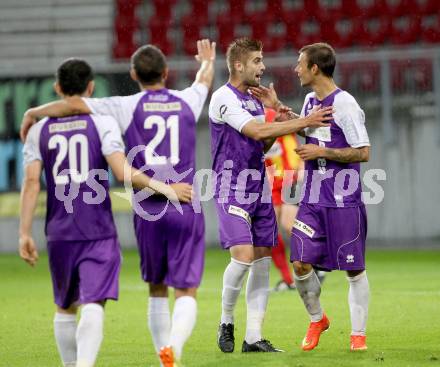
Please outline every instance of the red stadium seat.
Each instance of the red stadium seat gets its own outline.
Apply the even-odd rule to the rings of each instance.
[[[395,60],[391,62],[391,75],[393,92],[398,94],[401,93],[406,93],[410,91],[425,92],[432,91],[432,64],[431,60],[419,59],[421,60],[413,60],[410,62],[407,60]]]
[[[300,46],[301,47],[308,44],[319,42],[323,40],[321,32],[321,26],[318,20],[315,18],[310,17],[302,21],[300,26],[299,33],[296,39]]]
[[[307,17],[312,18],[312,17],[316,18],[319,18],[321,14],[320,13],[320,5],[319,0],[306,0],[302,3],[304,4],[303,9],[303,10]]]
[[[341,18],[335,22],[335,38],[333,46],[337,48],[341,48],[352,47],[355,43],[356,39],[358,39],[360,35],[359,28],[361,28],[359,22],[357,19],[347,18]]]
[[[358,42],[361,45],[370,47],[384,44],[388,39],[391,32],[391,22],[389,17],[385,15],[374,17],[367,17],[362,19],[362,28],[359,29],[360,35]]]
[[[418,7],[415,0],[391,0],[393,1],[388,0],[387,5],[387,14],[394,18],[412,14],[416,14],[418,10]]]
[[[215,23],[219,50],[224,51],[233,39],[242,34],[250,34],[253,38],[262,39],[266,52],[277,52],[289,45],[297,49],[307,44],[324,41],[339,49],[357,46],[371,47],[389,45],[405,45],[419,42],[430,43],[440,43],[440,8],[438,0],[306,0],[291,2],[284,0],[276,0],[261,2],[253,2],[249,0],[226,0],[228,9],[217,15]],[[173,20],[173,8],[177,0],[151,0],[155,11],[148,25],[151,42],[156,44],[169,54],[175,51],[190,55],[195,53],[195,42],[202,37],[202,33],[213,33],[212,28],[205,32],[209,24],[209,7],[212,0],[186,0],[191,8],[188,15]],[[115,57],[129,57],[135,48],[134,36],[140,25],[136,19],[136,10],[143,0],[116,0],[115,37],[113,49]],[[174,47],[174,43],[167,37],[170,26],[177,27],[182,31],[183,44]]]
[[[404,60],[394,60],[390,62],[390,64],[392,87],[393,92],[397,93],[405,91],[405,69],[409,70],[408,65],[408,61]]]
[[[343,15],[349,18],[355,18],[359,16],[361,16],[361,11],[356,1],[352,0],[342,0],[342,9]]]
[[[357,67],[358,66],[361,72],[357,73],[360,79],[360,89],[365,92],[378,93],[380,89],[379,84],[380,86],[380,67],[379,63],[375,62],[366,62],[362,63],[358,63]]]
[[[437,13],[423,16],[421,20],[421,33],[420,38],[422,42],[431,43],[440,43],[440,10],[437,10]]]
[[[255,39],[265,39],[268,33],[268,26],[272,19],[272,17],[267,16],[266,12],[258,12],[254,13],[250,13],[248,18],[248,22],[252,29],[252,37]]]
[[[246,0],[229,0],[229,12],[227,13],[229,17],[238,22],[242,21],[246,21],[246,11],[245,7],[246,3]]]
[[[267,2],[267,11],[274,15],[274,19],[278,20],[276,21],[281,21],[283,18],[283,0],[272,0]]]
[[[414,81],[416,90],[420,92],[425,91],[433,91],[433,77],[432,73],[433,73],[432,60],[418,60],[416,68],[412,74]]]
[[[336,25],[340,18],[341,14],[342,13],[338,13],[335,17],[327,15],[327,16],[321,18],[320,26],[321,40],[330,44],[335,47],[342,47],[340,44],[340,40],[339,33],[336,28]]]
[[[157,18],[151,19],[148,25],[150,33],[150,42],[160,48],[165,55],[170,55],[173,53],[174,49],[173,43],[169,41],[168,35],[168,31],[170,27],[171,21],[162,21]]]
[[[116,14],[119,15],[125,16],[130,15],[134,15],[136,9],[141,2],[141,0],[117,0],[116,3]]]
[[[171,19],[172,13],[172,9],[175,3],[175,0],[152,0],[155,10],[155,18],[161,21],[167,21]]]
[[[305,13],[301,10],[298,10],[294,9],[292,10],[285,10],[282,15],[282,20],[286,25],[287,28],[292,30],[297,29],[295,30],[299,29],[300,25],[307,17]]]
[[[376,17],[388,13],[387,1],[385,0],[372,0],[367,2],[363,1],[357,0],[357,4],[359,8],[360,12],[360,14],[364,17],[369,17],[367,18]]]
[[[422,15],[425,15],[434,14],[438,11],[439,7],[439,5],[438,0],[415,0],[415,3],[417,7],[417,12]]]
[[[118,59],[129,58],[136,49],[137,47],[134,41],[134,36],[139,27],[139,23],[136,17],[136,9],[139,4],[139,0],[125,1],[118,0],[116,4],[116,13],[114,27],[114,31],[115,35],[113,49],[113,56]]]
[[[208,0],[191,0],[191,16],[196,19],[200,22],[207,23],[209,14],[209,9],[210,1]]]
[[[188,14],[186,17],[182,18],[181,24],[181,28],[183,32],[183,49],[185,54],[189,55],[193,55],[197,52],[196,47],[196,41],[201,39],[200,29],[201,25],[197,18],[195,18],[192,14]]]
[[[267,43],[266,42],[264,50],[268,52],[276,52],[282,50],[286,47],[286,39],[284,35],[282,36],[270,36]]]
[[[217,39],[218,41],[217,45],[222,52],[225,52],[229,44],[234,40],[235,36],[235,21],[230,17],[226,14],[220,14],[217,20],[217,27],[218,35]]]
[[[285,47],[286,43],[285,35],[281,35],[267,35],[261,38],[257,38],[263,42],[263,51],[269,53],[276,52],[281,50]]]
[[[245,7],[245,17],[249,23],[255,23],[260,21],[266,24],[276,20],[280,20],[282,12],[282,0],[272,0],[265,3],[263,7],[260,6],[258,9],[250,10]],[[248,2],[249,4],[253,2]]]
[[[417,42],[420,35],[421,29],[421,20],[419,15],[415,15],[409,16],[394,18],[392,20],[391,27],[390,42],[397,45],[404,44],[409,44]]]
[[[344,14],[343,2],[342,0],[336,1],[335,0],[331,1],[326,0],[328,1],[319,0],[318,5],[319,3],[318,12],[316,15],[317,18],[322,19],[331,19],[335,20],[341,18]]]
[[[293,48],[298,49],[302,47],[301,40],[299,36],[301,31],[301,27],[302,21],[304,15],[296,14],[298,13],[291,12],[288,19],[285,18],[285,24],[286,28],[285,39],[286,44],[291,45]]]
[[[340,65],[339,68],[340,81],[338,83],[341,88],[349,90],[359,90],[366,93],[378,93],[380,89],[380,65],[376,62],[358,62],[354,63],[345,63]]]
[[[136,51],[137,47],[133,42],[127,43],[129,42],[117,42],[113,47],[113,55],[115,59],[129,59],[134,52]]]

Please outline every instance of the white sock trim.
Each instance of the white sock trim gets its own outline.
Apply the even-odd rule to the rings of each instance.
[[[296,274],[295,272],[294,274],[294,278],[297,280],[305,280],[309,278],[314,274],[314,270],[313,269],[308,273],[306,274],[301,276],[297,275]]]
[[[354,282],[358,281],[366,276],[366,270],[363,271],[359,274],[353,277],[349,277],[349,276],[346,277],[349,282]]]
[[[265,256],[267,257],[263,257],[255,260],[251,263],[254,264],[265,260],[269,260],[273,259],[269,256]]]
[[[169,311],[169,298],[167,297],[154,297],[150,296],[148,302],[149,300],[149,312],[160,312],[164,310],[165,309]]]
[[[89,310],[91,311],[95,311],[104,313],[104,308],[102,305],[95,303],[87,303],[89,304],[84,304],[81,311],[82,313]]]
[[[76,314],[69,314],[56,312],[54,318],[54,322],[70,322],[75,321],[76,323],[76,318],[77,318]]]
[[[235,263],[249,267],[253,264],[252,263],[248,263],[240,261],[231,257],[231,262],[235,262]]]

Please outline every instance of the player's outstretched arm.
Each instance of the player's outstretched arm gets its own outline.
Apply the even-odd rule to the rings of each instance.
[[[204,38],[203,40],[197,41],[197,49],[198,53],[195,57],[197,61],[201,64],[199,69],[196,75],[195,82],[204,84],[209,88],[211,88],[214,76],[214,72],[215,70],[214,66],[216,55],[216,43]]]
[[[326,127],[331,126],[326,121],[332,120],[333,107],[326,107],[318,109],[307,116],[302,118],[297,118],[283,122],[267,123],[262,124],[254,120],[251,121],[245,124],[241,132],[245,135],[259,141],[263,141],[294,133],[295,133],[308,127],[316,128],[317,127]]]
[[[38,252],[32,236],[32,227],[33,217],[37,202],[38,195],[40,190],[40,179],[42,168],[42,161],[36,160],[26,165],[20,199],[20,213],[19,236],[19,254],[22,259],[32,266],[34,266],[38,259]]]
[[[343,148],[331,148],[321,147],[317,145],[313,144],[305,144],[295,149],[295,150],[302,160],[313,160],[319,158],[323,158],[343,163],[353,163],[368,162],[369,158],[369,146],[367,146],[356,148],[351,147]]]
[[[20,132],[20,137],[23,142],[26,138],[28,132],[32,125],[36,123],[39,118],[46,117],[62,117],[79,114],[87,114],[92,112],[80,96],[72,96],[64,99],[52,102],[36,107],[28,109],[25,113],[22,122]]]
[[[154,179],[146,175],[140,171],[130,166],[128,163],[124,153],[120,152],[115,152],[105,157],[114,174],[116,179],[121,182],[127,182],[132,184],[134,188],[141,189],[149,188],[155,192],[163,195],[173,201],[178,201],[187,203],[192,201],[192,186],[186,183],[166,184],[160,181]]]

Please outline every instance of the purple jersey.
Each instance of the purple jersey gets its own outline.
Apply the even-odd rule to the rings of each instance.
[[[48,241],[85,241],[105,239],[116,236],[116,231],[111,210],[108,180],[108,167],[105,156],[117,151],[123,152],[124,148],[119,128],[115,120],[108,116],[77,115],[65,118],[53,118],[45,119],[34,125],[30,131],[24,147],[24,163],[28,164],[35,160],[41,160],[44,168],[47,190],[46,234]],[[66,205],[66,199],[69,195],[72,199],[71,204]]]
[[[207,87],[202,84],[195,84],[182,91],[169,90],[165,88],[157,90],[146,90],[131,96],[123,97],[113,97],[98,99],[84,99],[93,112],[103,114],[109,114],[115,117],[119,123],[125,138],[129,163],[151,177],[168,183],[185,182],[192,184],[195,172],[196,132],[196,123],[201,113],[208,91]],[[144,199],[140,204],[144,210],[161,210],[167,202],[166,198],[155,194]]]
[[[250,94],[241,92],[228,83],[217,90],[212,96],[209,108],[209,113],[211,133],[211,151],[213,163],[213,169],[219,176],[215,188],[215,198],[223,198],[232,196],[234,192],[253,193],[262,194],[265,174],[264,157],[264,143],[245,136],[241,131],[245,124],[253,120],[265,123],[264,107],[261,102]],[[228,172],[231,172],[231,185],[223,185]]]
[[[360,163],[343,163],[321,158],[305,161],[305,171],[302,203],[314,204],[329,207],[354,207],[362,205],[360,171]],[[368,136],[365,126],[365,115],[353,97],[345,91],[337,89],[321,101],[317,99],[314,92],[310,93],[306,96],[301,115],[306,117],[314,106],[319,105],[323,107],[334,106],[335,111],[329,127],[311,128],[305,129],[306,143],[331,148],[341,148],[352,147],[357,148],[370,145]]]

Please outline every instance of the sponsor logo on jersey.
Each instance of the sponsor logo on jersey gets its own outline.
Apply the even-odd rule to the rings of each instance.
[[[230,205],[228,211],[229,214],[232,214],[241,217],[246,220],[250,225],[251,223],[251,219],[249,213],[243,209],[239,207],[232,205]]]
[[[160,103],[150,102],[152,103],[144,103],[143,106],[143,110],[146,112],[154,112],[152,111],[160,112],[181,111],[181,104],[180,102]]]
[[[318,139],[321,142],[330,142],[331,140],[331,133],[330,126],[326,127],[312,128],[306,128],[305,130],[305,134],[306,136]]]
[[[58,123],[50,124],[49,129],[49,133],[54,133],[70,131],[77,130],[83,130],[87,128],[87,121],[85,120],[75,120],[77,121],[73,121],[62,123]]]
[[[250,100],[247,100],[245,103],[246,106],[244,107],[251,111],[257,111],[257,107],[254,101]]]
[[[150,95],[148,96],[148,100],[153,101],[160,102],[164,102],[168,101],[169,98],[168,95],[164,94],[160,94],[158,95]]]
[[[226,112],[227,111],[227,107],[226,105],[222,105],[219,110],[220,114],[220,118],[223,118],[223,116]]]
[[[312,238],[313,238],[315,231],[313,228],[301,221],[296,219],[293,226],[296,229],[302,232],[308,236]]]

